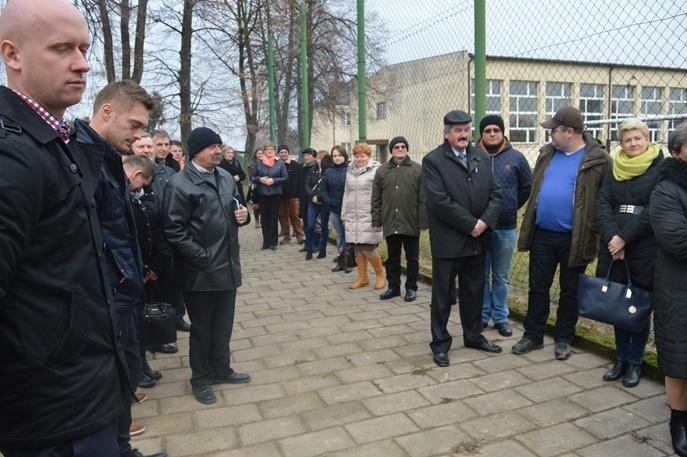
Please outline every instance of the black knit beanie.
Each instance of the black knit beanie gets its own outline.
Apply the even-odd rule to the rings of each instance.
[[[290,153],[290,151],[287,145],[285,144],[283,144],[278,147],[277,152],[278,154],[281,150],[285,150]]]
[[[188,155],[190,159],[196,154],[205,148],[212,145],[217,144],[221,145],[222,141],[221,137],[211,129],[206,127],[198,127],[191,131],[188,140]]]
[[[489,125],[495,125],[500,128],[502,132],[505,132],[505,128],[503,118],[499,115],[491,114],[493,115],[488,115],[484,117],[481,121],[479,126],[480,136],[482,136],[484,129]]]
[[[408,142],[406,138],[402,136],[396,136],[389,141],[389,151],[392,151],[395,145],[399,143],[404,143],[409,152],[409,146]]]

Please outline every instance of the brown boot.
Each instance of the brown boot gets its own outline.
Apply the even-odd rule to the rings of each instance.
[[[386,281],[384,268],[383,267],[381,258],[378,253],[375,252],[373,257],[370,260],[375,272],[376,277],[374,287],[375,290],[384,289]]]
[[[368,285],[369,281],[367,271],[367,261],[366,257],[362,254],[357,254],[356,257],[358,276],[356,280],[351,284],[349,285],[349,289],[354,289],[362,287]]]

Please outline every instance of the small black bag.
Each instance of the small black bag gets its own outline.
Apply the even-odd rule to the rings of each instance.
[[[579,316],[606,323],[631,332],[640,332],[646,325],[652,310],[652,296],[651,292],[632,285],[627,260],[623,260],[627,272],[628,284],[619,283],[610,280],[612,261],[605,278],[580,274],[577,287],[577,300]]]
[[[139,336],[139,340],[141,347],[148,348],[176,342],[177,337],[176,328],[176,312],[172,305],[167,303],[153,303],[149,304],[145,304],[141,307],[139,315],[139,325],[140,329]]]

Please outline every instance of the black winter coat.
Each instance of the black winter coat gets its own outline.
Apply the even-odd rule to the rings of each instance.
[[[143,263],[141,258],[132,206],[129,195],[127,179],[123,169],[121,156],[108,144],[85,122],[77,120],[75,124],[80,149],[87,155],[94,154],[100,150],[104,157],[98,185],[95,195],[98,211],[98,215],[105,245],[105,262],[107,266],[107,273],[112,291],[115,309],[119,312],[129,311],[141,306],[144,301],[143,274]]]
[[[649,201],[652,191],[658,182],[660,166],[663,156],[659,155],[645,173],[631,180],[619,181],[614,178],[612,169],[607,172],[598,196],[597,213],[597,226],[601,234],[596,276],[605,277],[612,259],[608,249],[608,244],[613,235],[618,235],[626,242],[625,257],[628,261],[632,282],[643,288],[651,290],[653,285],[653,277],[656,258],[656,241],[651,228],[649,217]],[[623,262],[614,262],[611,279],[627,283],[626,272]],[[639,214],[619,213],[620,205],[632,205],[645,207]]]
[[[67,147],[59,138],[56,132],[10,89],[0,87],[0,175],[0,332],[0,446],[42,447],[65,442],[96,431],[114,421],[122,405],[120,379],[126,384],[126,367],[117,350],[114,310],[109,300],[102,260],[102,239],[93,198],[103,155],[86,155],[79,152],[74,135]]]
[[[336,214],[341,214],[344,191],[345,192],[346,176],[349,165],[345,162],[341,164],[332,164],[326,168],[323,174],[324,178],[321,183],[320,190],[320,197],[329,210]]]
[[[684,277],[687,270],[687,163],[678,159],[670,158],[664,160],[662,168],[663,180],[655,187],[650,200],[650,220],[658,245],[658,251],[654,279],[654,330],[657,349],[659,367],[664,375],[687,380],[687,303],[687,282]]]
[[[175,278],[183,291],[217,291],[237,289],[241,284],[241,275],[238,233],[238,225],[233,213],[237,206],[233,199],[239,196],[233,179],[224,169],[217,167],[213,173],[200,173],[191,161],[183,170],[172,177],[165,190],[163,204],[163,224],[166,237],[174,251]]]
[[[495,227],[499,216],[502,194],[492,173],[490,159],[487,153],[471,145],[467,149],[468,168],[463,166],[453,152],[448,142],[444,143],[424,157],[422,163],[423,182],[425,190],[432,256],[439,258],[455,258],[479,255],[485,252],[489,246],[490,233]],[[477,239],[470,235],[479,218],[489,226]]]

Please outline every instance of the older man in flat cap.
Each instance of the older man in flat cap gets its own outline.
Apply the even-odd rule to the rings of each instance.
[[[501,346],[490,343],[482,334],[481,311],[483,299],[485,253],[488,247],[489,233],[495,226],[498,219],[502,195],[491,170],[489,156],[470,142],[472,119],[468,113],[455,109],[444,116],[444,143],[426,155],[422,161],[423,180],[426,197],[432,256],[432,275],[431,324],[433,361],[439,366],[448,366],[452,338],[447,329],[451,306],[455,299],[455,278],[459,279],[458,300],[465,347],[492,353],[502,352]]]

